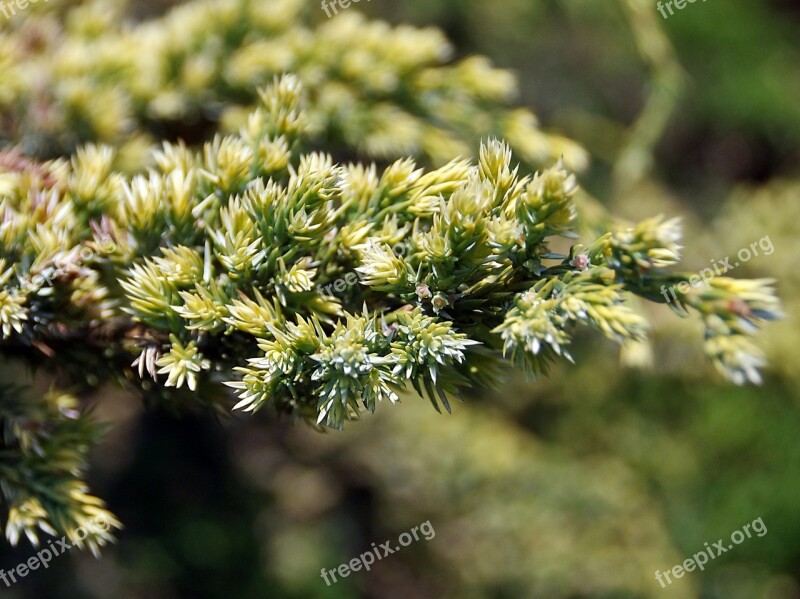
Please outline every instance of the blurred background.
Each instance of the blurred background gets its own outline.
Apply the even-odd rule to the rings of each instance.
[[[736,268],[735,277],[777,277],[788,319],[766,330],[762,341],[772,363],[763,387],[731,387],[702,362],[699,322],[680,320],[665,307],[646,309],[654,324],[651,344],[620,353],[595,335],[582,338],[573,351],[577,364],[554,368],[549,378],[531,382],[510,379],[504,388],[472,394],[449,415],[437,415],[423,399],[410,397],[336,433],[321,434],[267,415],[224,417],[146,406],[110,388],[91,400],[97,417],[110,423],[106,440],[93,458],[92,487],[127,526],[100,561],[74,550],[1,593],[3,597],[86,598],[274,597],[279,598],[462,598],[613,599],[668,597],[715,599],[800,599],[800,332],[800,35],[800,4],[794,0],[714,0],[690,5],[664,20],[651,0],[370,0],[348,9],[391,22],[441,27],[460,57],[481,54],[516,73],[521,91],[516,103],[533,108],[544,128],[575,140],[587,148],[593,163],[581,177],[582,187],[614,214],[633,219],[661,212],[684,219],[686,270],[698,270],[768,236],[775,249]],[[428,520],[436,533],[329,587],[320,574]],[[759,517],[769,533],[751,539],[663,589],[654,577]],[[36,552],[27,546],[12,550],[2,544],[0,566],[7,570]],[[155,18],[170,4],[147,2],[135,7],[135,19]],[[316,1],[307,8],[309,22],[327,20]]]

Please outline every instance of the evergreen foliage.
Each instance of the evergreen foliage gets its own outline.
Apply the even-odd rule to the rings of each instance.
[[[0,152],[0,349],[7,358],[57,373],[61,388],[37,397],[32,389],[2,388],[2,490],[8,541],[73,531],[97,518],[121,526],[84,484],[87,453],[101,430],[74,397],[111,380],[152,399],[227,411],[233,392],[242,411],[272,410],[334,430],[412,389],[446,410],[464,387],[493,387],[509,363],[534,376],[568,353],[576,324],[585,325],[622,344],[644,339],[647,321],[627,302],[633,295],[662,304],[662,290],[690,278],[671,269],[680,261],[678,222],[657,217],[613,230],[582,245],[575,240],[577,171],[586,165],[584,150],[567,140],[541,132],[531,112],[504,107],[516,88],[512,77],[476,57],[447,65],[447,44],[438,32],[368,23],[353,13],[311,30],[300,23],[299,1],[270,2],[194,2],[159,20],[127,28],[113,26],[116,14],[91,3],[77,7],[57,37],[55,20],[22,21],[0,36],[0,102],[6,139],[17,146]],[[763,356],[751,339],[760,323],[781,316],[771,280],[737,281],[720,275],[706,288],[678,292],[675,311],[699,313],[705,327],[705,352],[721,372],[737,383],[758,382]],[[174,122],[201,118],[241,128],[237,134],[217,134],[200,149],[175,141],[152,151],[148,169],[136,150]],[[111,531],[95,531],[84,543],[94,551],[111,539]],[[384,164],[346,161],[358,156],[388,161]],[[342,163],[325,151],[344,147]]]

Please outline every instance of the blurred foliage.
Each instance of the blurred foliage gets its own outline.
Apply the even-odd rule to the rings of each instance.
[[[627,140],[625,132],[642,115],[648,98],[667,82],[675,98],[673,114],[655,117],[671,117],[656,149],[655,166],[659,175],[684,187],[712,187],[719,197],[719,179],[767,178],[776,173],[796,172],[800,158],[797,141],[800,107],[796,100],[800,93],[800,26],[797,3],[792,0],[735,0],[701,3],[664,21],[655,9],[655,2],[628,0],[598,2],[591,0],[497,0],[490,3],[477,0],[433,0],[422,2],[366,5],[372,10],[400,20],[440,25],[462,49],[483,52],[519,73],[524,100],[536,106],[545,122],[558,124],[565,132],[588,147],[594,157],[613,164]],[[664,47],[657,29],[666,33],[668,47]],[[683,77],[673,73],[677,65]],[[673,53],[680,63],[672,64]]]
[[[309,94],[309,117],[314,149],[325,143],[342,153],[372,158],[427,157],[439,165],[459,155],[474,155],[481,137],[495,136],[507,139],[524,160],[535,166],[563,156],[569,168],[584,169],[588,159],[582,148],[564,137],[543,133],[529,110],[509,107],[517,92],[516,78],[509,72],[495,68],[482,56],[451,63],[452,47],[437,29],[394,28],[382,21],[368,21],[353,11],[314,27],[319,18],[302,0],[251,1],[247,0],[200,0],[173,9],[160,18],[140,23],[132,22],[123,1],[96,0],[75,5],[54,2],[47,5],[46,14],[22,13],[6,23],[7,31],[0,31],[0,64],[8,65],[0,82],[0,134],[27,153],[47,157],[69,154],[80,142],[97,141],[119,146],[129,169],[143,166],[148,139],[168,140],[178,136],[189,142],[209,138],[221,128],[232,132],[244,124],[256,97],[255,90],[286,72],[297,74]]]

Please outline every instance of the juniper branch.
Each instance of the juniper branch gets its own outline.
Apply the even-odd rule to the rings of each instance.
[[[70,160],[0,167],[0,318],[3,351],[69,372],[74,382],[81,377],[57,341],[86,334],[78,360],[103,374],[124,359],[115,379],[144,387],[149,378],[150,394],[173,388],[199,397],[225,383],[240,396],[236,408],[253,412],[267,406],[310,424],[338,428],[384,401],[395,402],[408,387],[447,409],[463,388],[491,384],[505,358],[530,374],[543,373],[554,359],[567,358],[575,324],[584,324],[621,343],[643,338],[647,323],[625,303],[630,293],[661,303],[658,288],[681,277],[668,269],[679,261],[679,223],[656,217],[560,254],[553,249],[554,239],[574,236],[576,180],[560,163],[533,175],[521,175],[508,144],[492,139],[482,145],[477,165],[460,159],[426,172],[406,157],[379,171],[375,165],[338,164],[327,154],[301,152],[310,128],[299,79],[287,75],[260,92],[260,103],[238,135],[217,137],[197,153],[181,144],[166,144],[154,154],[155,168],[131,178],[115,172],[112,149],[88,145]],[[735,382],[756,381],[762,360],[751,339],[758,324],[781,315],[771,282],[717,279],[710,289],[681,295],[681,304],[700,313],[706,325],[706,353]],[[29,533],[52,512],[46,509],[20,526]],[[407,250],[400,255],[392,250],[402,241]],[[337,285],[351,274],[354,284]]]

